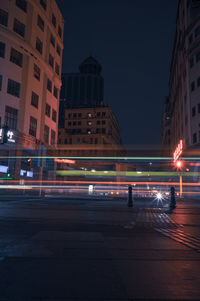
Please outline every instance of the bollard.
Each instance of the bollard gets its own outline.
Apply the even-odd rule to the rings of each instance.
[[[132,193],[132,186],[129,186],[128,189],[128,207],[133,207]]]
[[[175,193],[175,188],[173,187],[171,187],[171,194],[170,205],[170,209],[172,209],[172,210],[176,208],[176,204]]]

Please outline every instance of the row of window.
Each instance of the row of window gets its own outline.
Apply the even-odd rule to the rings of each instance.
[[[11,48],[10,53],[10,61],[21,67],[22,67],[23,63],[23,54],[15,49],[13,48]],[[5,43],[4,43],[0,41],[0,57],[5,58],[5,51],[6,47]]]
[[[49,143],[49,139],[50,129],[46,124],[44,127],[44,140],[48,145]],[[51,129],[51,139],[50,144],[53,145],[54,145],[56,141],[55,140],[56,135],[55,131]]]
[[[68,134],[106,134],[106,129],[104,128],[96,128],[96,130],[91,130],[90,128],[86,129],[83,129],[79,128],[77,129],[67,129],[64,131]]]
[[[77,121],[70,122],[72,121],[69,121],[68,124],[68,126],[73,126],[71,125],[75,126],[78,125],[82,125],[82,122],[80,121],[75,122]],[[106,123],[106,121],[105,120],[99,121],[101,120],[97,120],[96,123],[98,125],[102,124],[103,125],[107,124]],[[93,124],[91,123],[93,122],[89,121],[88,120],[87,125],[91,126]]]
[[[46,103],[45,111],[45,115],[49,117],[50,119],[51,115],[51,106],[50,105]],[[53,108],[52,111],[52,119],[55,123],[57,119],[57,113]]]
[[[13,25],[13,31],[20,35],[20,36],[24,37],[25,35],[25,24],[24,24],[17,19],[15,17]],[[8,12],[1,9],[0,10],[0,24],[7,27],[8,25]]]
[[[52,81],[49,79],[47,79],[47,89],[51,94],[52,92]],[[58,89],[54,84],[54,88],[53,93],[54,97],[58,99]]]
[[[92,116],[92,114],[91,113],[87,113],[87,117],[91,118],[91,117],[97,117],[101,118],[99,117],[104,117],[106,116],[106,112],[96,112],[98,113],[94,114],[94,116]],[[82,113],[69,113],[68,115],[68,119],[75,118],[82,118]]]
[[[0,24],[5,25],[3,26],[8,26],[8,12],[1,9],[0,10]],[[25,12],[27,12],[27,1],[25,0],[16,0],[16,6],[18,7]],[[38,18],[37,23],[40,28],[44,31],[44,22],[42,18],[38,15]],[[55,16],[52,12],[52,16],[51,20],[54,27],[56,28],[57,21]],[[40,3],[44,10],[45,9],[46,11],[46,0],[40,0]],[[60,25],[58,25],[58,34],[61,39],[62,37],[62,30]]]
[[[85,138],[79,139],[81,138],[75,139],[69,138],[68,140],[67,137],[64,141],[64,144],[88,144],[86,143],[93,144],[98,144],[98,138],[90,138],[88,142]],[[60,139],[58,139],[58,143],[61,144],[62,142],[62,140]]]
[[[53,70],[54,68],[54,58],[50,53],[49,56],[49,64],[52,68]],[[58,76],[60,73],[60,68],[57,62],[55,64],[55,71],[57,74]]]
[[[31,136],[36,137],[37,133],[37,119],[31,116],[30,115],[30,120],[29,133]],[[45,125],[44,130],[44,141],[47,143],[49,143],[49,131],[50,133],[49,127]],[[51,129],[51,142],[50,142],[53,146],[55,143],[55,139],[56,135],[55,131]],[[47,136],[47,131],[48,131],[48,135]],[[47,129],[48,127],[48,130]]]

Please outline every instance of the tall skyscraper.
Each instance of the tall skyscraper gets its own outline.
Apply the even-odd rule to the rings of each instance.
[[[100,64],[96,59],[90,56],[80,64],[79,69],[80,73],[62,73],[62,85],[60,99],[61,99],[60,104],[60,114],[59,123],[60,127],[64,127],[64,112],[65,108],[89,107],[101,105],[103,101],[104,97],[104,80],[102,76],[101,77],[101,72],[102,68]]]
[[[200,0],[179,0],[176,24],[176,32],[172,56],[169,83],[169,97],[166,98],[164,106],[162,130],[162,144],[167,147],[173,152],[181,139],[183,143],[183,149],[200,148]]]
[[[1,127],[6,126],[8,130],[12,130],[12,137],[15,142],[17,148],[21,147],[23,148],[37,151],[39,144],[55,146],[57,138],[59,99],[61,84],[61,74],[63,43],[64,20],[55,0],[5,0],[0,2],[0,109],[0,115]],[[1,144],[1,148],[5,147]]]

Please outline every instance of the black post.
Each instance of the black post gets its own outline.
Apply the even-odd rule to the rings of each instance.
[[[175,188],[173,187],[171,187],[171,194],[170,205],[170,209],[172,209],[172,210],[176,208],[176,204],[175,193]]]
[[[128,207],[133,207],[132,193],[132,186],[129,186],[128,189]]]

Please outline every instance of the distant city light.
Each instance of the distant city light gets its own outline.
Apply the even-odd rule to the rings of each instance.
[[[158,192],[156,195],[156,199],[158,200],[162,200],[163,198],[163,197],[162,193]]]

